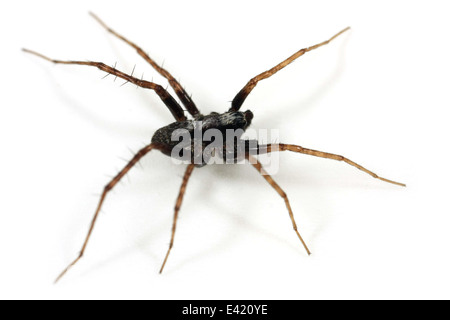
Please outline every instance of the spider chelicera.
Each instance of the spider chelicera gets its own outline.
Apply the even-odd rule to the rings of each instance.
[[[239,110],[247,97],[259,81],[268,78],[307,52],[327,44],[350,28],[347,27],[329,39],[318,44],[300,50],[272,68],[252,78],[238,93],[233,99],[229,110],[221,114],[214,112],[208,115],[202,115],[191,98],[173,76],[154,61],[138,46],[110,28],[94,14],[90,13],[106,30],[129,45],[161,75],[166,78],[179,99],[193,119],[187,119],[183,109],[167,90],[155,83],[137,78],[120,71],[101,62],[83,61],[66,61],[51,59],[39,53],[26,49],[22,50],[54,63],[92,66],[136,85],[140,87],[153,90],[160,98],[177,121],[156,131],[152,138],[151,143],[139,150],[123,169],[105,186],[102,193],[86,237],[78,257],[63,270],[61,274],[57,277],[56,282],[73,266],[82,258],[98,217],[102,205],[107,195],[114,187],[140,159],[152,150],[158,150],[171,157],[178,158],[178,152],[174,152],[178,142],[172,139],[173,133],[179,129],[185,129],[193,138],[196,122],[201,124],[201,133],[213,128],[223,133],[230,129],[245,131],[251,123],[254,114],[249,110],[243,112]],[[386,179],[379,176],[345,157],[330,153],[309,149],[296,145],[279,143],[275,144],[260,144],[256,141],[242,140],[238,135],[237,144],[241,146],[243,152],[240,158],[236,148],[232,150],[232,161],[246,160],[253,165],[284,200],[295,232],[308,254],[310,254],[309,249],[299,233],[287,195],[266,171],[255,156],[261,154],[279,151],[290,151],[345,162],[380,180],[401,186],[405,186],[405,184]],[[195,167],[201,167],[208,164],[206,160],[196,161],[198,157],[207,148],[208,143],[202,141],[200,150],[195,150],[194,141],[190,147],[189,159],[175,206],[173,222],[169,247],[160,269],[162,273],[173,245],[178,215],[188,181]],[[230,153],[224,143],[220,157],[229,159]]]

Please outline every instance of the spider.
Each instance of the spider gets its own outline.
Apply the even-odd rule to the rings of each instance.
[[[166,78],[192,119],[186,117],[183,109],[168,91],[160,85],[150,81],[142,80],[118,70],[115,66],[111,67],[101,62],[85,61],[69,61],[52,59],[34,51],[26,49],[21,50],[56,64],[81,65],[96,67],[107,73],[123,79],[140,87],[152,90],[157,94],[172,114],[176,121],[157,130],[154,134],[150,143],[138,151],[122,170],[117,173],[103,189],[91,223],[81,249],[76,259],[72,262],[60,273],[55,282],[59,281],[83,256],[92,233],[100,211],[107,195],[138,161],[152,150],[158,150],[171,158],[179,158],[179,150],[175,152],[178,143],[172,139],[172,135],[179,129],[185,130],[192,138],[197,124],[200,123],[200,129],[202,133],[209,129],[215,129],[223,133],[229,129],[245,131],[250,125],[254,114],[249,110],[243,112],[239,110],[247,97],[259,82],[270,77],[304,54],[327,44],[351,28],[347,27],[327,40],[315,45],[300,50],[272,68],[253,77],[237,94],[232,101],[229,110],[223,113],[212,112],[208,115],[201,114],[194,102],[175,78],[166,70],[159,65],[138,46],[109,27],[98,17],[90,12],[91,16],[110,33],[130,46],[161,75]],[[238,145],[231,149],[231,160],[235,162],[245,159],[252,164],[283,199],[287,208],[294,231],[308,254],[310,256],[310,251],[300,234],[286,193],[265,170],[256,155],[279,151],[290,151],[344,162],[359,169],[377,179],[400,186],[407,186],[404,184],[383,178],[345,157],[340,155],[305,148],[297,145],[280,143],[276,144],[260,144],[256,141],[242,140],[239,135],[233,139]],[[205,159],[198,161],[198,155],[203,153],[208,146],[207,142],[201,142],[199,150],[194,147],[196,140],[188,145],[188,163],[177,198],[175,206],[169,247],[159,272],[163,271],[173,246],[179,212],[188,182],[195,167],[202,167],[209,164]],[[219,157],[229,159],[230,153],[228,146],[224,142],[223,150],[219,150]]]

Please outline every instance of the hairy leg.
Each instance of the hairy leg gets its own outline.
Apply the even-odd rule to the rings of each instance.
[[[128,163],[104,188],[102,193],[93,218],[87,235],[84,242],[80,252],[77,258],[64,269],[55,281],[55,283],[59,281],[67,272],[70,268],[74,266],[82,257],[84,253],[93,230],[96,222],[103,203],[107,195],[113,188],[126,174],[138,161],[155,147],[153,144],[151,144],[146,146],[136,153],[132,159]]]
[[[172,229],[170,244],[164,260],[160,270],[161,274],[163,270],[167,261],[168,257],[173,246],[175,233],[176,231],[176,226],[179,212],[185,192],[187,184],[194,168],[196,166],[193,164],[189,164],[186,170],[179,193],[176,203],[175,207],[174,214]]]
[[[234,98],[231,105],[230,111],[236,111],[240,109],[246,98],[257,84],[260,81],[270,77],[271,76],[288,65],[296,59],[306,53],[310,51],[320,47],[327,44],[350,28],[347,27],[329,39],[325,41],[310,47],[302,49],[297,52],[288,58],[272,68],[256,76],[249,81],[239,92]]]
[[[37,56],[48,61],[52,62],[56,64],[62,64],[81,65],[97,67],[99,69],[110,74],[114,75],[127,81],[143,88],[154,90],[163,102],[168,108],[174,117],[178,121],[183,121],[187,119],[184,114],[183,110],[176,100],[161,86],[155,83],[139,79],[127,74],[120,71],[101,62],[83,61],[69,61],[57,60],[49,58],[41,54],[31,50],[23,49],[23,51]]]
[[[119,34],[109,27],[98,17],[94,13],[90,12],[90,15],[103,26],[106,30],[132,47],[136,50],[139,55],[151,65],[157,72],[168,80],[170,85],[174,90],[176,94],[179,98],[190,114],[193,116],[199,115],[200,113],[192,99],[174,77],[166,70],[161,67],[147,54],[138,46],[123,36]]]
[[[263,177],[277,192],[284,200],[289,213],[290,218],[293,226],[293,228],[302,244],[309,255],[311,254],[305,242],[301,236],[298,230],[293,213],[287,195],[268,173],[266,172],[259,161],[254,157],[248,154],[247,153],[247,158],[250,163],[254,166]]]
[[[314,150],[301,147],[301,146],[289,144],[274,144],[260,145],[258,149],[258,153],[262,154],[277,151],[290,151],[310,155],[323,158],[336,160],[338,161],[342,161],[350,165],[355,167],[377,179],[393,184],[405,187],[406,185],[402,183],[383,178],[371,171],[354,162],[343,156],[335,154]]]

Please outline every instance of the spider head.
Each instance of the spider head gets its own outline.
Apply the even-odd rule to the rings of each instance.
[[[250,125],[253,118],[254,117],[252,112],[249,110],[248,110],[244,112],[244,116],[247,124],[245,128],[245,129]]]
[[[245,131],[250,125],[253,118],[253,113],[248,110],[244,112],[238,111],[229,111],[219,115],[220,122],[220,126],[222,127],[234,129],[241,129]]]

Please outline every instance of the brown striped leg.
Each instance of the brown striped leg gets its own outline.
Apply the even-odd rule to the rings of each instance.
[[[164,260],[160,270],[161,274],[163,270],[166,263],[171,250],[173,246],[176,227],[178,216],[179,211],[182,203],[186,188],[188,182],[193,170],[195,166],[194,164],[189,164],[186,170],[179,193],[176,203],[174,211],[174,215],[172,229],[170,244]]]
[[[123,169],[104,187],[103,191],[98,204],[92,221],[87,235],[84,242],[81,250],[77,258],[73,262],[69,264],[57,278],[55,281],[55,283],[59,281],[67,272],[70,268],[76,264],[82,257],[84,253],[90,237],[94,228],[97,218],[107,194],[140,159],[154,148],[156,148],[152,143],[138,151],[135,155]]]
[[[367,169],[343,156],[325,152],[304,148],[300,146],[296,145],[288,144],[283,144],[273,144],[263,145],[259,146],[262,153],[268,153],[276,151],[290,151],[329,159],[346,162],[346,163],[359,169],[377,179],[393,184],[405,187],[407,186],[405,184],[380,177],[372,171],[367,170]]]
[[[281,188],[274,180],[264,169],[259,161],[254,157],[248,154],[246,156],[248,160],[258,171],[264,178],[277,192],[284,200],[289,213],[290,218],[292,222],[293,228],[301,242],[304,247],[309,255],[311,254],[305,242],[298,231],[298,229],[294,217],[288,198],[285,192]]]
[[[174,117],[178,121],[183,121],[187,119],[184,114],[183,110],[176,100],[161,86],[155,83],[139,79],[124,73],[112,67],[108,66],[103,63],[99,62],[85,61],[70,61],[54,60],[34,51],[26,49],[22,50],[26,52],[35,55],[48,61],[52,62],[56,64],[64,64],[83,65],[96,67],[101,70],[118,77],[127,80],[127,81],[143,88],[154,90],[163,102],[169,109]]]
[[[340,35],[351,28],[347,27],[329,39],[316,45],[306,48],[300,50],[291,56],[274,67],[256,76],[249,81],[240,91],[234,98],[231,105],[230,111],[235,111],[239,110],[246,98],[257,84],[260,81],[270,77],[271,76],[288,65],[296,59],[301,56],[307,52],[320,47],[327,44]]]
[[[105,24],[101,19],[91,12],[90,11],[90,15],[103,26],[106,30],[132,47],[136,50],[138,54],[152,66],[157,72],[168,80],[170,85],[174,90],[176,94],[191,115],[195,116],[199,114],[199,111],[191,98],[183,88],[168,71],[159,66],[156,62],[152,59],[137,45],[116,32]]]

